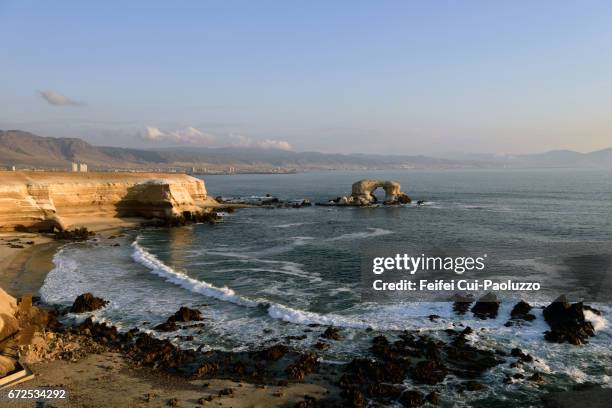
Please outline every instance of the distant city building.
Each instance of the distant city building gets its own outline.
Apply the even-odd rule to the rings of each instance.
[[[78,170],[79,168],[79,172],[87,172],[88,170],[87,164],[83,163],[79,163]]]
[[[72,172],[76,172],[80,171],[78,169],[78,164],[76,162],[72,162]]]
[[[14,166],[12,166],[11,170],[14,171],[16,171],[16,167]]]

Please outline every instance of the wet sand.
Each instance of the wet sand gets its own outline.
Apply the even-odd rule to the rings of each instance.
[[[8,293],[16,297],[28,293],[36,296],[48,272],[54,267],[53,258],[57,250],[62,244],[54,241],[49,237],[36,234],[20,233],[0,233],[0,287],[4,288]],[[24,248],[10,247],[12,246],[20,246]]]

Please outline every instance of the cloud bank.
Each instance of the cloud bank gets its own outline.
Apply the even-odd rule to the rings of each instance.
[[[230,134],[228,137],[230,146],[239,147],[245,147],[267,149],[292,150],[294,149],[289,142],[281,140],[267,139],[260,140],[256,140],[246,136],[242,135]]]
[[[241,147],[267,149],[294,150],[289,142],[281,140],[268,139],[258,140],[244,135],[230,134],[225,137],[217,137],[212,134],[204,132],[194,127],[190,127],[174,130],[163,130],[157,127],[151,126],[147,126],[143,131],[139,132],[139,137],[143,140],[150,142],[170,143],[188,145],[211,147]]]
[[[50,90],[45,91],[39,91],[40,96],[48,103],[52,105],[59,106],[82,106],[85,105],[81,102],[75,101],[57,92]]]
[[[192,127],[170,131],[162,131],[160,128],[148,126],[144,131],[140,133],[140,137],[144,140],[162,142],[172,142],[182,144],[204,145],[202,146],[211,145],[216,140],[215,136],[201,131],[199,129]]]

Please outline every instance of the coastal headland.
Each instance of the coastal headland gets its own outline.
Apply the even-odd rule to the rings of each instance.
[[[165,218],[200,212],[217,204],[215,200],[208,197],[204,181],[184,174],[162,173],[82,173],[60,172],[0,172],[0,230],[5,231],[17,230],[36,232],[43,232],[80,226],[91,228],[103,226],[117,226],[117,219],[144,218]]]

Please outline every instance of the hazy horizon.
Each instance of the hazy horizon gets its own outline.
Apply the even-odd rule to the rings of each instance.
[[[601,0],[585,4],[546,1],[534,3],[447,2],[413,3],[396,1],[368,2],[353,1],[293,3],[274,1],[185,2],[178,4],[147,2],[93,4],[67,1],[50,3],[0,1],[0,35],[11,39],[2,45],[4,57],[0,87],[0,130],[18,129],[44,136],[81,138],[95,145],[147,148],[178,146],[246,146],[332,153],[362,153],[445,156],[453,154],[516,154],[563,150],[587,152],[611,147],[612,65],[612,5]]]

